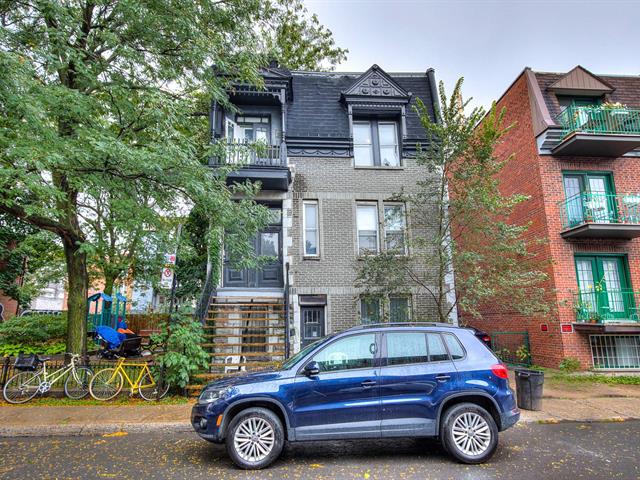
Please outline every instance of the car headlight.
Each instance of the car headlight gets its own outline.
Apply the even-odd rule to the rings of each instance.
[[[223,397],[227,393],[229,389],[206,388],[206,389],[202,391],[198,399],[198,403],[203,404],[207,404],[212,403]]]

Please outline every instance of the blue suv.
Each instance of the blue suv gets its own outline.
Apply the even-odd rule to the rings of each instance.
[[[513,426],[521,416],[508,383],[507,369],[470,330],[445,324],[404,323],[360,326],[327,337],[305,348],[282,364],[279,369],[230,377],[210,383],[202,391],[192,412],[191,422],[198,435],[211,442],[225,443],[228,453],[236,465],[245,469],[259,469],[270,465],[281,453],[285,441],[293,441],[404,437],[439,437],[447,452],[461,462],[472,464],[486,461],[496,450],[499,432]]]

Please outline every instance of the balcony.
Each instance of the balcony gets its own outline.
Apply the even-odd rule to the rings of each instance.
[[[632,290],[612,290],[601,289],[597,290],[583,291],[573,294],[573,304],[575,315],[574,329],[588,333],[634,333],[640,331],[640,319],[637,306],[640,302],[640,293]]]
[[[280,145],[275,145],[258,142],[237,142],[221,141],[215,147],[216,151],[210,162],[211,167],[230,167],[227,176],[227,183],[241,183],[245,181],[261,182],[263,190],[272,190],[287,191],[291,180],[291,174],[288,166],[286,148],[284,142]]]
[[[560,155],[591,156],[617,157],[629,152],[640,146],[640,110],[633,110],[625,107],[611,108],[604,106],[576,106],[568,107],[555,118],[556,122],[562,129],[561,142],[553,148],[552,153]]]
[[[561,219],[561,237],[568,239],[615,239],[628,240],[640,236],[640,194],[627,194],[619,195],[600,193],[581,193],[558,203]]]

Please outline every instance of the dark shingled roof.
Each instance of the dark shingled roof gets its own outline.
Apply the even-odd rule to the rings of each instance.
[[[349,126],[347,112],[344,104],[340,101],[342,92],[346,90],[362,75],[357,73],[323,72],[310,72],[292,71],[292,79],[293,101],[288,105],[287,126],[287,137],[349,138]],[[412,110],[418,97],[425,103],[432,118],[434,117],[429,79],[426,73],[398,73],[389,75],[405,90],[412,93],[411,101],[406,111],[407,138],[417,140],[424,139],[424,131],[419,121],[419,116]]]

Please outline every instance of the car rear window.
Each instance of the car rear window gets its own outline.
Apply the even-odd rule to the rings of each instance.
[[[452,360],[458,360],[464,358],[465,354],[465,351],[457,337],[455,335],[447,333],[443,335]]]
[[[426,338],[423,332],[393,332],[386,335],[387,347],[387,365],[397,365],[419,363],[428,362],[428,356]]]

